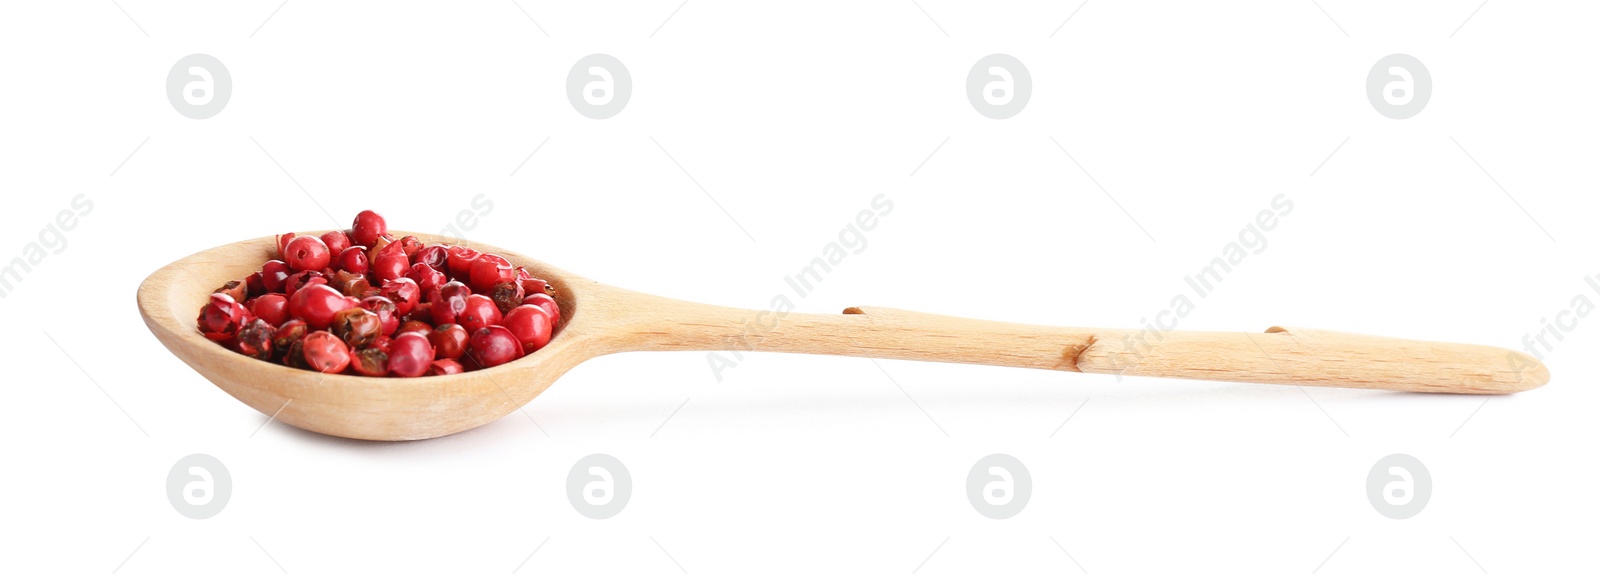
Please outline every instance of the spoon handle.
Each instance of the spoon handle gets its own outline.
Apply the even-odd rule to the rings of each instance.
[[[1078,355],[1077,366],[1081,372],[1423,392],[1474,394],[1508,394],[1539,387],[1548,382],[1549,372],[1537,359],[1520,352],[1490,346],[1422,341],[1312,329],[1273,326],[1263,333],[1175,331],[1156,336],[1146,331],[1112,341],[1097,341]]]
[[[1549,372],[1537,359],[1521,352],[1480,345],[1420,341],[1308,329],[1273,327],[1263,333],[1136,330],[1051,327],[960,318],[884,308],[849,308],[841,316],[741,310],[661,299],[619,350],[670,350],[759,351],[838,355],[1007,366],[1107,374],[1441,393],[1506,394],[1536,388],[1548,381]],[[719,359],[707,357],[715,371]]]

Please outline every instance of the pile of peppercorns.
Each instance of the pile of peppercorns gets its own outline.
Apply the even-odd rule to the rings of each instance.
[[[549,284],[498,255],[453,245],[425,245],[413,235],[394,239],[381,215],[365,210],[357,215],[350,230],[328,232],[320,236],[289,233],[277,237],[278,259],[267,261],[260,271],[216,289],[198,316],[199,331],[210,339],[246,356],[326,373],[405,377],[451,374],[501,365],[546,346],[561,315]]]

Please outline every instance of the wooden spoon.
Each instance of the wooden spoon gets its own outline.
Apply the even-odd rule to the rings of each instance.
[[[1539,361],[1523,353],[1488,346],[1412,341],[1307,329],[1272,327],[1264,333],[1151,331],[1038,326],[967,319],[872,307],[848,308],[840,315],[758,312],[675,300],[603,285],[503,249],[439,236],[411,233],[428,244],[451,243],[500,254],[553,284],[563,319],[549,345],[527,357],[489,369],[454,375],[403,379],[321,374],[257,360],[229,351],[199,334],[195,318],[211,292],[228,281],[244,278],[276,255],[275,237],[266,237],[217,247],[188,256],[153,273],[138,289],[138,306],[148,327],[171,352],[230,395],[279,421],[319,433],[368,440],[416,440],[448,435],[489,423],[525,405],[576,364],[599,355],[630,351],[737,350],[841,355],[1023,367],[1078,372],[1444,393],[1505,394],[1539,387],[1548,381],[1548,371]]]

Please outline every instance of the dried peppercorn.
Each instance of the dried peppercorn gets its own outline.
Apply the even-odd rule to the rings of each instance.
[[[244,355],[263,360],[271,360],[274,354],[274,338],[276,334],[276,328],[260,318],[254,320],[240,330],[235,340],[234,349]]]
[[[197,321],[203,335],[214,341],[225,341],[234,337],[243,326],[253,318],[247,310],[230,296],[224,293],[212,293],[207,305],[203,307]]]
[[[297,368],[365,376],[442,376],[506,363],[548,345],[561,314],[550,284],[500,255],[457,245],[428,245],[413,235],[390,234],[386,220],[372,210],[358,213],[349,230],[314,233],[284,233],[275,238],[273,258],[241,280],[227,282],[210,295],[195,321],[201,334],[240,354]]]
[[[350,361],[349,347],[335,335],[326,331],[314,331],[307,334],[298,345],[302,347],[303,359],[305,363],[310,369],[329,374],[335,374],[343,371],[348,365]]]
[[[502,315],[523,304],[525,297],[524,290],[518,282],[503,282],[495,285],[489,290],[488,296],[495,304]]]
[[[335,313],[329,327],[329,331],[351,348],[360,348],[369,345],[379,336],[383,334],[382,322],[376,313],[360,307],[354,307]]]
[[[424,375],[434,360],[434,351],[426,336],[415,332],[408,332],[394,338],[389,347],[389,373],[398,377],[415,377]]]
[[[356,373],[367,376],[381,377],[388,374],[388,354],[382,349],[369,347],[364,349],[352,350],[351,355],[350,366]]]

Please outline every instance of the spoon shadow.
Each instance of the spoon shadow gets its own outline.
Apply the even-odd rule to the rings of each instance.
[[[1456,409],[1485,400],[1512,400],[1512,396],[1446,396],[1383,390],[1341,389],[1332,392],[1292,385],[1243,385],[1205,381],[1149,380],[1115,382],[1108,380],[1049,383],[1016,383],[1015,392],[994,392],[995,386],[955,380],[908,382],[902,386],[914,397],[910,402],[899,393],[876,391],[845,395],[818,395],[794,386],[747,400],[703,400],[716,390],[685,389],[684,398],[695,400],[693,417],[704,420],[735,421],[742,419],[782,420],[788,418],[861,420],[876,417],[904,417],[908,408],[949,407],[1005,412],[1039,408],[1069,412],[1092,401],[1115,401],[1120,409],[1139,410],[1149,407],[1217,400],[1303,402],[1309,394],[1314,401],[1351,405],[1379,405],[1398,400],[1415,399],[1419,405]],[[561,440],[547,429],[586,429],[581,436],[603,441],[632,441],[650,438],[677,415],[674,409],[688,403],[673,399],[618,400],[614,397],[604,400],[560,399],[544,401],[582,407],[577,409],[530,409],[466,431],[429,440],[405,441],[378,441],[336,437],[277,423],[291,440],[312,447],[376,455],[454,452],[516,444],[529,440]],[[877,385],[879,381],[862,378],[863,386]]]
[[[280,423],[270,425],[281,430],[280,434],[300,445],[326,450],[331,450],[368,455],[379,455],[402,454],[408,456],[420,454],[457,453],[500,445],[508,446],[530,438],[528,433],[518,430],[515,423],[524,417],[508,416],[492,423],[457,433],[427,440],[391,441],[355,439],[323,434]],[[535,431],[532,438],[543,439],[547,436]],[[269,417],[261,416],[262,423],[266,424]],[[526,420],[521,420],[522,425],[532,425]]]

